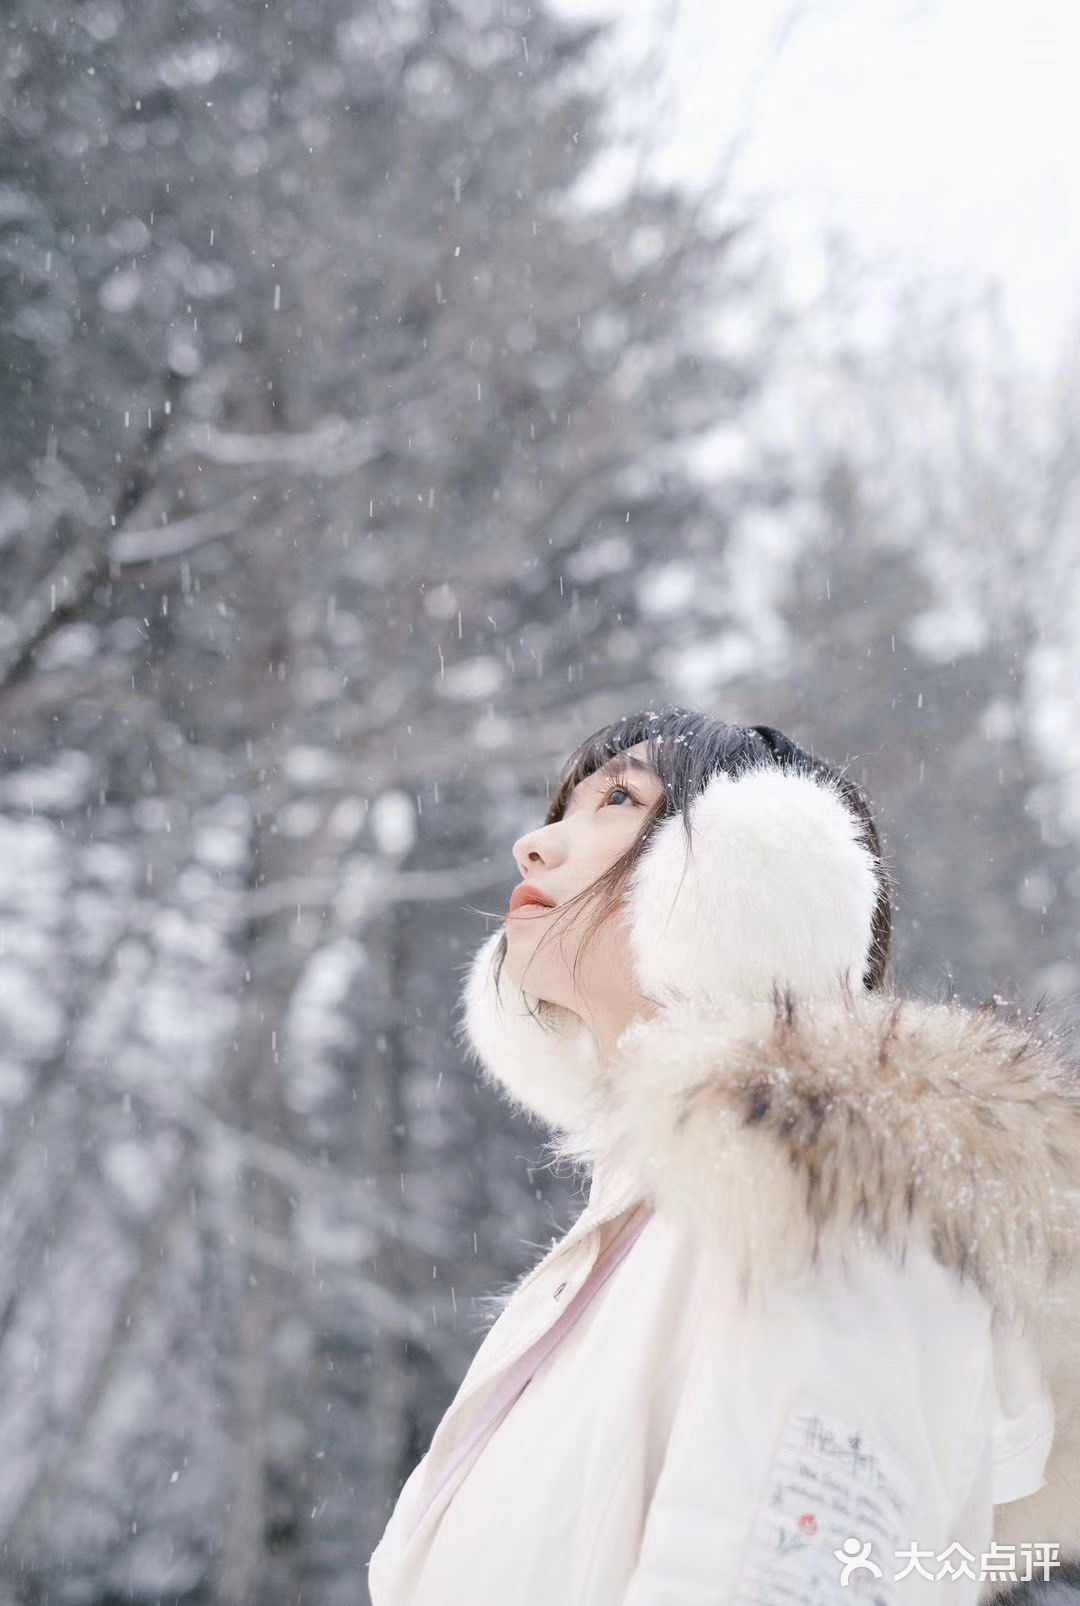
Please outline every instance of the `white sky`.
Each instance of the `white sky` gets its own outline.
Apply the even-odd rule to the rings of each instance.
[[[615,96],[611,133],[649,140],[651,173],[693,185],[714,178],[737,129],[747,131],[733,170],[735,194],[767,197],[771,232],[780,236],[794,294],[813,292],[823,228],[838,225],[861,258],[912,269],[920,278],[941,274],[1000,284],[1006,317],[1021,352],[1039,367],[1052,366],[1080,317],[1080,0],[805,0],[552,0],[558,12],[576,18],[607,16],[618,20],[616,39],[595,58],[604,75],[637,70],[632,87]],[[596,169],[584,191],[599,201],[616,186],[627,162],[614,156]]]

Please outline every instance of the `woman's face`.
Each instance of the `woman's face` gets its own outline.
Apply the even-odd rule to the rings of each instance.
[[[642,742],[618,755],[609,765],[582,780],[570,795],[562,819],[523,835],[511,849],[523,882],[553,899],[554,908],[527,902],[506,918],[507,954],[503,972],[532,996],[571,1009],[593,1026],[602,1044],[637,1011],[640,999],[633,973],[626,926],[614,913],[592,936],[581,959],[575,984],[573,969],[590,917],[595,915],[595,904],[577,908],[571,916],[559,915],[559,906],[587,888],[626,851],[641,830],[647,811],[663,793],[657,774],[644,766],[646,747]],[[616,781],[618,767],[625,769],[625,786]]]

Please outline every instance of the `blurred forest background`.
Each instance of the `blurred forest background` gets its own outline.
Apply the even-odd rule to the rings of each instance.
[[[581,1189],[540,1162],[543,1134],[480,1087],[451,1038],[463,968],[518,881],[509,846],[541,816],[562,759],[605,720],[664,699],[777,726],[851,768],[874,800],[900,890],[895,970],[907,989],[1051,1002],[1070,1031],[1080,993],[1080,443],[1074,357],[1043,384],[1016,364],[993,292],[951,302],[913,283],[867,335],[859,314],[874,286],[840,245],[814,315],[792,313],[755,216],[644,182],[600,211],[574,201],[573,187],[598,150],[602,109],[589,56],[599,29],[558,19],[536,0],[146,0],[9,0],[0,33],[0,1569],[3,1605],[352,1606],[366,1598],[366,1560],[484,1332],[474,1298],[524,1270],[581,1209]]]

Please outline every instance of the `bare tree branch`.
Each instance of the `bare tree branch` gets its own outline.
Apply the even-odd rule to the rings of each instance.
[[[229,433],[207,423],[189,424],[178,429],[170,440],[167,455],[169,461],[191,456],[225,467],[251,467],[309,473],[328,478],[346,475],[375,461],[387,448],[387,428],[383,419],[357,422],[341,418],[328,418],[307,432],[254,434]]]
[[[364,875],[361,893],[356,894],[357,914],[396,902],[417,903],[447,901],[493,885],[505,878],[507,872],[488,858],[445,870],[390,871],[372,862],[370,876]],[[339,902],[344,890],[339,876],[330,874],[323,876],[293,877],[243,894],[242,904],[245,918],[261,918],[293,908],[318,908]]]
[[[123,567],[172,559],[183,555],[210,541],[242,531],[249,522],[252,506],[253,492],[243,492],[213,507],[159,528],[130,529],[117,532],[110,545],[108,555],[110,569],[117,572]]]

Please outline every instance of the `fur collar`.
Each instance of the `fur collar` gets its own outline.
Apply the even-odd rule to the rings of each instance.
[[[1080,1070],[1030,1020],[862,990],[877,883],[874,863],[837,791],[805,775],[772,769],[713,778],[692,806],[693,853],[685,858],[680,817],[663,821],[638,864],[627,907],[637,978],[659,1009],[621,1034],[613,1061],[605,1066],[577,1017],[558,1009],[548,1030],[528,1012],[537,1002],[505,982],[496,996],[490,968],[500,933],[486,940],[473,961],[463,996],[463,1036],[485,1076],[556,1131],[555,1156],[631,1179],[638,1194],[735,1259],[744,1298],[827,1258],[873,1244],[899,1261],[915,1242],[984,1291],[997,1320],[1021,1332],[1035,1349],[1055,1411],[1055,1437],[1042,1490],[996,1511],[994,1537],[1003,1544],[1039,1537],[1060,1541],[1063,1559],[1080,1553],[1080,1105]]]
[[[612,1165],[634,1177],[641,1191],[700,1234],[714,1233],[739,1260],[746,1298],[778,1276],[796,1275],[826,1254],[871,1244],[897,1255],[914,1239],[978,1285],[1005,1319],[1030,1323],[1030,1337],[1038,1331],[1045,1295],[1080,1247],[1080,1073],[1027,1023],[1007,1020],[994,1011],[876,994],[837,1003],[797,1004],[792,997],[723,1011],[699,1007],[661,1013],[624,1031],[614,1062],[594,1069],[587,1117],[553,1144],[558,1157],[589,1166]]]

